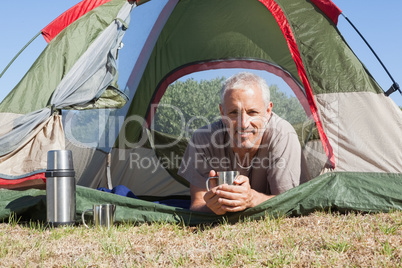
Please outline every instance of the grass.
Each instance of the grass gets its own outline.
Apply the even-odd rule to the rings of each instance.
[[[117,224],[110,229],[87,229],[82,226],[71,227],[47,228],[39,222],[21,223],[17,217],[11,216],[9,222],[0,224],[0,267],[402,267],[402,232],[401,228],[402,212],[394,211],[389,213],[365,214],[354,213],[346,214],[319,212],[303,217],[285,218],[268,218],[256,221],[248,220],[234,224],[225,223],[217,225],[194,226],[190,227],[179,224],[158,223],[152,224],[133,224],[127,223]]]

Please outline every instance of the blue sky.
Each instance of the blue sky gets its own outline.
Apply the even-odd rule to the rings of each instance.
[[[363,0],[332,0],[355,25],[369,42],[397,82],[402,85],[402,55],[401,50],[402,34],[402,0],[391,0],[379,2]],[[60,14],[80,1],[76,0],[61,1],[41,0],[33,1],[21,0],[4,2],[0,11],[0,32],[1,36],[0,49],[0,71],[2,71],[15,54],[37,33]],[[338,28],[349,44],[360,59],[366,66],[383,89],[388,89],[392,83],[390,79],[373,55],[345,19],[341,16],[339,20]],[[46,43],[42,37],[38,37],[10,68],[0,80],[0,101],[4,98],[25,73],[29,67],[42,51]],[[402,107],[402,96],[396,92],[390,96],[398,105]],[[212,74],[227,76],[232,72],[226,71]],[[277,84],[280,88],[286,85],[279,80],[271,82]],[[150,1],[147,5],[157,1]],[[143,18],[148,18],[149,14]]]

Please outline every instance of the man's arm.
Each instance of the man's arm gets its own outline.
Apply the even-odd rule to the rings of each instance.
[[[216,194],[217,187],[212,188],[209,192],[207,191],[203,188],[198,187],[191,184],[190,187],[191,199],[191,203],[190,210],[204,212],[213,212],[218,215],[222,215],[226,213],[226,211],[221,209],[221,204],[218,202],[219,198]]]
[[[190,209],[195,211],[206,212],[212,212],[218,215],[222,215],[227,212],[220,207],[222,206],[219,202],[219,198],[216,194],[217,186],[211,188],[209,192],[205,190],[207,189],[198,187],[190,183],[191,204]],[[218,174],[213,170],[209,171],[209,176],[212,177],[216,176]]]
[[[190,210],[204,212],[212,212],[206,205],[206,203],[203,198],[207,191],[199,187],[195,186],[191,184],[190,186],[191,202]]]

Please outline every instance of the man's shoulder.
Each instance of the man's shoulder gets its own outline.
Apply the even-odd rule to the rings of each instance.
[[[192,133],[192,138],[193,140],[204,139],[208,139],[212,136],[210,135],[219,135],[219,133],[223,133],[225,130],[225,128],[223,122],[220,120],[219,120],[212,123],[206,125],[195,130],[193,134]]]
[[[293,126],[287,121],[276,114],[274,113],[273,112],[268,125],[268,130],[284,134],[288,134],[292,133],[296,134],[296,132]]]
[[[224,125],[222,121],[220,120],[214,122],[203,126],[194,131],[193,136],[196,135],[206,135],[209,133],[211,134],[215,132],[216,131],[222,130],[224,129]]]
[[[208,150],[216,150],[213,148],[223,148],[226,143],[227,139],[227,132],[223,122],[219,120],[217,121],[197,129],[192,135],[191,140],[189,146],[197,147],[199,149],[204,148],[202,149],[211,148]]]

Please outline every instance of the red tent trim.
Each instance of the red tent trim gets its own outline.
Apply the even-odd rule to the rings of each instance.
[[[333,21],[336,26],[337,24],[339,15],[343,12],[330,0],[311,0],[311,2],[317,6],[320,10],[324,12],[329,19]]]
[[[18,179],[8,179],[0,178],[0,186],[3,185],[14,185],[31,180],[42,179],[45,183],[46,179],[45,174],[44,172],[35,174],[25,177]]]
[[[63,13],[49,24],[42,30],[42,34],[44,38],[48,43],[56,36],[65,28],[85,14],[99,6],[111,1],[112,0],[84,0],[74,6]]]
[[[296,64],[298,71],[298,73],[305,88],[306,93],[307,97],[313,117],[317,125],[317,128],[325,151],[331,164],[332,168],[335,168],[335,160],[333,150],[325,133],[323,129],[323,126],[319,116],[317,107],[307,75],[294,36],[285,15],[279,5],[273,0],[258,0],[271,12],[278,24],[285,37],[291,54]]]

